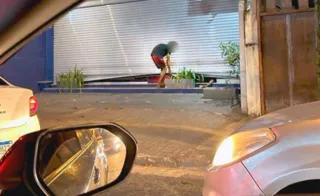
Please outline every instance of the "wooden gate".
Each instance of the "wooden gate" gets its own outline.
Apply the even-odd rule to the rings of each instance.
[[[316,100],[316,91],[318,86],[317,81],[316,50],[316,28],[314,11],[313,9],[314,5],[313,1],[307,0],[277,0],[265,0],[261,5],[261,50],[264,96],[266,113],[279,109]]]

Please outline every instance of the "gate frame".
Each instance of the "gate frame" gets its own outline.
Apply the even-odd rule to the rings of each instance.
[[[250,5],[250,9],[248,9],[247,0],[239,0],[239,9],[240,43],[240,64],[241,92],[242,111],[252,116],[260,116],[265,114],[264,93],[263,84],[261,56],[261,33],[260,10],[260,0],[251,0]]]
[[[250,9],[248,9],[247,0],[239,0],[239,9],[240,43],[240,68],[241,76],[240,74],[241,82],[241,103],[242,111],[253,116],[260,116],[267,113],[266,106],[263,71],[262,56],[262,37],[261,20],[263,16],[280,15],[295,13],[308,12],[314,11],[314,8],[305,7],[306,0],[298,0],[303,6],[298,9],[294,9],[288,6],[291,2],[291,0],[283,0],[283,9],[280,11],[275,8],[271,9],[266,8],[266,12],[262,13],[261,8],[262,0],[250,0]],[[315,32],[317,30],[318,22],[315,13]],[[275,0],[264,0],[268,3],[275,4]],[[315,4],[318,2],[315,0]]]

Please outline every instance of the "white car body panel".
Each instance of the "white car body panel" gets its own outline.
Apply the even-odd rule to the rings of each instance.
[[[0,85],[0,147],[0,159],[4,153],[4,149],[9,147],[18,139],[22,136],[26,134],[40,130],[40,126],[39,121],[37,115],[30,117],[29,99],[33,96],[33,92],[31,90],[18,87],[11,84],[2,78],[0,76],[0,80],[1,80],[7,83],[7,85]]]

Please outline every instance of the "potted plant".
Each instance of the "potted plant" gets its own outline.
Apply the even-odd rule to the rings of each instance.
[[[72,93],[74,89],[79,89],[80,93],[81,91],[81,90],[84,86],[84,75],[82,71],[77,68],[77,66],[74,66],[76,67],[72,70],[66,73],[57,74],[56,79],[58,88],[60,93],[63,91]]]
[[[166,84],[167,88],[194,88],[196,84],[196,81],[203,82],[204,78],[203,79],[203,75],[195,73],[195,72],[190,69],[186,69],[185,66],[183,69],[179,70],[179,72],[175,74],[168,80],[166,80]]]

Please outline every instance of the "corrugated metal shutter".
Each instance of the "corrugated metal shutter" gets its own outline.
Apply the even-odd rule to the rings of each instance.
[[[237,3],[233,0],[213,0],[213,3],[204,4],[200,2],[212,0],[149,0],[137,2],[124,3],[75,9],[54,25],[54,66],[55,74],[65,72],[71,69],[76,65],[82,68],[88,80],[100,79],[113,77],[159,73],[149,56],[155,45],[173,40],[179,42],[181,48],[177,53],[172,55],[172,59],[175,64],[173,70],[176,71],[185,66],[201,73],[216,75],[225,75],[230,69],[223,61],[219,47],[220,43],[229,41],[238,42],[239,37]]]

